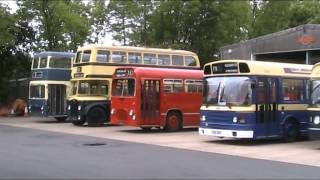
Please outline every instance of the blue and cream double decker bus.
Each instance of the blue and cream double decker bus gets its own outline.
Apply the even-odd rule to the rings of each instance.
[[[112,76],[116,67],[121,66],[132,66],[155,67],[175,68],[186,69],[200,69],[200,65],[198,57],[195,53],[189,51],[179,50],[140,47],[120,46],[116,46],[100,44],[94,44],[90,45],[86,45],[78,48],[75,60],[72,69],[72,75],[71,84],[72,88],[70,96],[68,98],[68,115],[74,125],[82,125],[86,123],[90,126],[101,126],[102,124],[110,121],[110,107]]]
[[[75,55],[74,53],[60,52],[54,52],[48,51],[46,52],[42,52],[34,55],[31,68],[31,79],[29,85],[29,93],[28,110],[31,115],[49,117],[53,117],[59,121],[63,121],[67,118],[66,105],[66,98],[67,92],[70,88],[71,66],[72,60]]]
[[[311,65],[289,64],[285,63],[265,62],[238,60],[224,60],[206,64],[204,67],[204,88],[203,101],[200,113],[200,121],[199,134],[219,137],[259,139],[264,138],[282,138],[288,141],[293,141],[299,138],[308,136],[308,123],[309,119],[307,110],[308,98],[307,83],[312,67]]]
[[[310,78],[310,103],[308,109],[310,117],[310,122],[309,133],[311,138],[313,139],[317,138],[318,140],[320,137],[320,63],[314,64]]]

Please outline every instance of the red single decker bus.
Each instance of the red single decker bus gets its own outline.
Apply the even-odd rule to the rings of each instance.
[[[152,127],[163,128],[168,131],[177,131],[186,126],[198,126],[200,119],[199,115],[202,95],[202,86],[203,72],[199,70],[168,68],[131,67],[116,68],[113,76],[111,106],[111,124],[123,124],[133,126],[138,126],[145,130],[150,130]]]

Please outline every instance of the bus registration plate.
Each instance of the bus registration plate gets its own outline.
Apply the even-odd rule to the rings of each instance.
[[[216,130],[212,130],[212,134],[215,135],[221,135],[222,133],[222,131]]]

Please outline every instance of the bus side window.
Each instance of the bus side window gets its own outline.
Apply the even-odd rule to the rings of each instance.
[[[171,64],[170,61],[170,56],[169,55],[159,54],[158,57],[158,64],[161,65],[170,65]]]
[[[175,55],[173,55],[172,58],[172,65],[181,66],[185,65],[184,64],[183,56]]]
[[[265,95],[265,86],[263,81],[258,81],[257,84],[256,96],[257,98],[257,103],[264,103],[266,102]]]
[[[97,52],[96,61],[99,62],[109,62],[109,58],[110,52],[105,50],[98,50]]]
[[[185,56],[185,65],[188,66],[196,66],[196,61],[194,57],[190,56]]]
[[[142,58],[141,53],[129,52],[128,55],[128,62],[131,64],[141,64],[142,62]]]
[[[144,64],[156,64],[157,62],[156,54],[149,54],[145,53],[143,57]]]
[[[282,90],[283,96],[283,100],[288,101],[297,101],[304,100],[303,81],[304,80],[294,79],[283,79]]]
[[[117,63],[126,63],[127,59],[126,54],[126,52],[119,51],[116,51],[112,52],[112,57],[111,55],[112,59],[112,62]]]

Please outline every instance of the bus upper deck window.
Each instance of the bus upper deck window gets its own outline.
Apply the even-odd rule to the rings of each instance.
[[[91,54],[91,50],[86,50],[83,52],[82,61],[83,62],[89,62]]]
[[[158,55],[158,64],[161,65],[170,65],[170,56],[168,55]]]
[[[38,68],[39,61],[39,58],[34,58],[33,63],[33,67],[31,68],[36,69]]]
[[[239,63],[239,69],[241,73],[250,73],[250,70],[247,64],[245,63]]]
[[[142,58],[141,53],[139,53],[129,52],[128,55],[128,60],[130,64],[141,64],[142,62]]]
[[[109,62],[109,60],[110,52],[105,50],[98,50],[97,52],[96,61],[99,62]]]
[[[145,53],[143,58],[144,64],[156,64],[157,63],[156,54],[149,54]]]
[[[80,63],[81,57],[81,53],[83,52],[80,51],[78,52],[77,52],[76,56],[75,63]]]
[[[175,55],[173,55],[172,58],[172,65],[174,65],[183,66],[184,64],[183,56]]]
[[[119,51],[115,51],[113,52],[112,53],[112,62],[117,63],[126,63],[126,52]]]
[[[206,65],[204,68],[204,74],[211,74],[212,73],[211,70],[211,66],[210,65]]]
[[[47,59],[49,58],[45,57],[41,57],[40,60],[40,68],[46,68],[47,66]]]
[[[188,66],[196,66],[196,61],[194,57],[190,56],[185,56],[185,65]]]
[[[63,57],[51,57],[49,63],[49,67],[52,68],[70,68],[71,66],[71,58]]]

